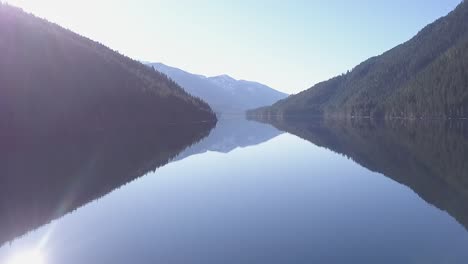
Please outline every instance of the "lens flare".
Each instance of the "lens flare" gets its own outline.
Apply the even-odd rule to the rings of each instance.
[[[27,251],[23,252],[20,252],[11,257],[11,259],[6,263],[9,264],[46,264],[45,261],[43,254],[39,251]]]

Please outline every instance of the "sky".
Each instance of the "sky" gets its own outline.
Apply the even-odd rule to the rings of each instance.
[[[345,72],[366,59],[379,54],[409,39],[425,26],[454,9],[461,0],[356,0],[352,1],[342,0],[289,0],[233,0],[229,1],[213,0],[7,0],[7,2],[94,40],[137,60],[162,63],[194,73],[210,76],[228,74],[235,78],[261,82],[286,93],[295,93],[309,88],[314,84]]]

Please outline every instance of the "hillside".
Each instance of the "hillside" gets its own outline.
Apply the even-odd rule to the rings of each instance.
[[[189,93],[204,100],[218,113],[242,113],[249,109],[270,105],[275,102],[286,97],[287,95],[272,88],[256,82],[241,80],[237,80],[227,75],[223,75],[211,77],[207,77],[190,73],[177,68],[172,67],[159,63],[147,63],[157,70],[165,74],[175,81]]]
[[[468,45],[468,1],[463,1],[457,8],[446,16],[425,27],[412,39],[378,56],[371,58],[357,66],[350,72],[318,84],[307,90],[280,101],[269,107],[258,109],[248,113],[254,115],[264,115],[305,116],[322,115],[330,117],[359,117],[412,118],[427,118],[468,117]]]
[[[48,130],[57,129],[78,132],[91,129],[126,127],[135,127],[156,123],[175,123],[201,121],[215,121],[215,115],[207,104],[199,99],[189,95],[175,83],[163,75],[98,43],[78,35],[57,25],[36,17],[6,4],[0,4],[0,128],[6,127],[23,131],[32,130]]]

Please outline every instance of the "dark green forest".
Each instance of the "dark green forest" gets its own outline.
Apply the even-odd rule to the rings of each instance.
[[[457,118],[468,117],[468,1],[463,1],[455,10],[422,29],[417,35],[410,40],[380,55],[369,59],[348,72],[324,82],[319,83],[307,90],[280,101],[271,106],[249,111],[248,115],[319,116],[344,118],[355,117],[398,118]]]
[[[52,131],[63,130],[67,133],[79,133],[89,130],[119,129],[123,127],[140,127],[155,124],[194,122],[203,121],[215,121],[216,117],[210,107],[203,101],[187,94],[181,87],[164,75],[136,61],[122,55],[96,42],[74,33],[57,25],[24,12],[20,9],[4,4],[0,5],[0,128],[18,133],[22,131]]]

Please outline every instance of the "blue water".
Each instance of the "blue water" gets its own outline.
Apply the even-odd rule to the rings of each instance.
[[[170,163],[52,222],[16,239],[0,248],[0,263],[7,263],[11,256],[36,251],[46,264],[121,263],[297,263],[464,263],[468,258],[468,232],[460,223],[447,213],[428,203],[408,187],[396,182],[380,173],[370,171],[346,156],[318,146],[297,136],[268,127],[270,138],[264,138],[247,146],[228,148],[226,153],[207,149],[200,151],[187,150],[191,155]],[[226,140],[220,144],[237,144],[233,141]],[[209,145],[207,139],[199,143]]]

